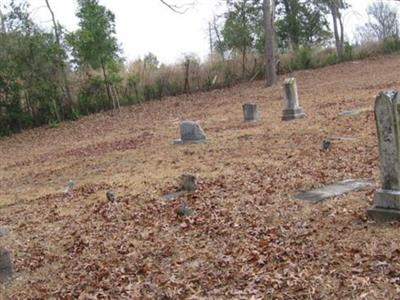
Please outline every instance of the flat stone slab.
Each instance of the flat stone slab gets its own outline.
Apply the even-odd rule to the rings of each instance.
[[[368,107],[363,107],[365,108],[359,108],[352,110],[344,111],[339,113],[339,116],[356,116],[361,114],[365,112],[372,111],[372,108]]]
[[[169,193],[161,197],[161,201],[162,200],[167,202],[176,200],[178,198],[183,195],[187,193],[186,191],[177,191],[179,192],[175,192]]]
[[[342,181],[331,185],[329,185],[321,188],[306,192],[299,193],[293,196],[294,199],[301,200],[310,201],[308,202],[316,203],[320,202],[329,198],[335,197],[352,191],[374,186],[373,182],[360,179],[354,179]]]
[[[0,248],[0,283],[5,283],[11,280],[13,276],[13,270],[10,252],[4,249]]]
[[[333,137],[329,137],[328,140],[335,141],[352,141],[356,140],[355,138],[351,137],[344,137],[340,136],[337,136]]]
[[[4,227],[0,227],[0,237],[4,237],[9,235],[11,231],[7,228]]]

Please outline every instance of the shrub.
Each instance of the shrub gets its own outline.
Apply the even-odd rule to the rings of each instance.
[[[302,69],[308,69],[313,67],[312,64],[312,59],[313,53],[311,48],[307,47],[301,47],[296,51],[295,56],[295,69],[299,70]]]
[[[400,50],[400,40],[395,38],[390,38],[383,41],[383,53],[388,54],[396,52]]]

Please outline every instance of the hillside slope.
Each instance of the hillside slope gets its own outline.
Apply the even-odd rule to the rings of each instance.
[[[0,239],[0,245],[12,251],[17,277],[11,284],[0,288],[5,299],[81,298],[88,299],[92,296],[105,299],[158,298],[240,298],[313,299],[328,298],[385,299],[394,298],[399,292],[400,247],[399,224],[379,225],[366,219],[366,209],[371,206],[374,188],[356,192],[315,205],[289,199],[295,192],[350,178],[372,179],[379,185],[378,154],[374,114],[371,110],[354,117],[337,116],[339,112],[362,107],[373,107],[375,95],[382,90],[400,87],[400,56],[388,56],[371,60],[347,63],[316,70],[295,73],[298,82],[300,101],[307,115],[305,119],[288,122],[281,122],[282,105],[281,77],[278,87],[265,89],[262,82],[238,85],[233,88],[167,99],[122,109],[113,116],[107,113],[90,116],[76,122],[63,124],[57,129],[41,128],[27,131],[0,141],[0,226],[12,228],[12,234]],[[178,135],[179,121],[184,119],[198,120],[209,137],[207,144],[176,146],[171,143]],[[199,176],[199,191],[167,203],[160,200],[162,194],[174,190],[178,176],[186,172]],[[244,124],[241,105],[249,101],[258,103],[261,113],[261,123]],[[352,141],[334,142],[331,151],[321,151],[323,139],[340,136],[353,137]],[[176,209],[184,201],[196,211],[193,216],[185,219],[176,215]],[[120,200],[117,204],[107,204],[105,192],[113,190]],[[77,184],[72,195],[63,195],[64,186],[71,179]]]

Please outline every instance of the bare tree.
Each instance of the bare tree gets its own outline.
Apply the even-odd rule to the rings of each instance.
[[[333,25],[335,41],[336,49],[339,59],[342,59],[344,54],[344,29],[343,18],[341,10],[348,8],[348,5],[345,0],[321,0],[321,4],[322,3],[327,6],[332,16]]]
[[[171,4],[171,3],[164,0],[160,0],[160,2],[166,6],[175,13],[182,14],[186,13],[189,9],[195,5],[196,1],[191,2],[182,4],[181,5]]]
[[[397,38],[399,35],[399,29],[398,12],[396,8],[382,1],[376,2],[378,3],[373,3],[368,7],[367,12],[370,17],[370,19],[366,26],[379,40],[384,40],[392,37]]]
[[[57,45],[59,49],[58,54],[57,56],[63,83],[65,91],[65,95],[68,103],[71,108],[73,104],[73,103],[71,90],[69,85],[68,78],[65,66],[64,60],[61,53],[62,46],[61,43],[61,30],[59,25],[56,20],[55,15],[50,5],[49,0],[45,0],[46,4],[47,7],[51,15],[53,24],[54,32],[56,40]]]
[[[0,11],[0,32],[6,32],[5,22],[5,18],[1,10]]]
[[[264,21],[265,35],[265,51],[266,73],[266,86],[269,87],[275,85],[277,80],[276,68],[275,55],[275,45],[274,41],[275,37],[274,23],[275,5],[274,0],[263,0]]]

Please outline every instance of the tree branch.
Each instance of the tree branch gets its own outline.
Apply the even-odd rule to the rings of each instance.
[[[187,12],[190,8],[194,6],[195,2],[188,3],[181,5],[177,5],[171,4],[167,2],[164,0],[160,0],[160,2],[166,6],[171,10],[174,12],[179,14],[183,14]]]

